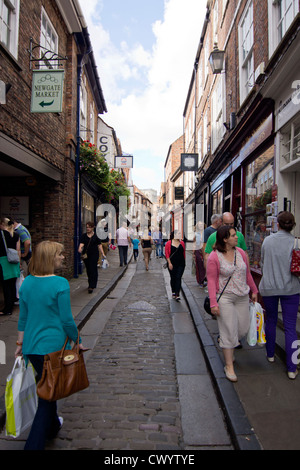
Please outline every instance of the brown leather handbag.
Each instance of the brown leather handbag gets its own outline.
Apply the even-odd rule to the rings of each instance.
[[[44,359],[43,370],[41,378],[37,385],[37,393],[40,398],[49,401],[55,401],[59,399],[67,397],[77,392],[85,389],[89,386],[89,382],[83,356],[83,351],[79,347],[79,336],[72,350],[65,350],[69,338],[67,338],[62,350],[51,353],[45,355]]]

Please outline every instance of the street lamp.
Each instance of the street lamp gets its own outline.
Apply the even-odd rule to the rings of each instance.
[[[214,43],[214,48],[210,55],[209,60],[212,70],[213,74],[219,74],[224,69],[224,65],[225,51],[219,51],[217,43]]]

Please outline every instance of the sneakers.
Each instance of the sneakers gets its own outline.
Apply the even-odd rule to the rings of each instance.
[[[288,378],[292,380],[293,380],[297,377],[298,373],[298,372],[297,368],[295,372],[288,372],[287,375],[288,373]]]
[[[274,356],[272,357],[268,357],[267,355],[267,358],[268,362],[273,363],[275,362],[275,357]]]

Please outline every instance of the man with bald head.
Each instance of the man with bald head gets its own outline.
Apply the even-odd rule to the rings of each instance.
[[[205,249],[205,266],[206,266],[208,255],[213,251],[213,247],[216,241],[216,231],[209,236]],[[222,225],[228,225],[233,227],[234,229],[234,215],[229,212],[224,212],[222,218]],[[247,251],[247,248],[246,243],[244,237],[242,233],[236,230],[236,234],[238,238],[238,242],[237,246],[241,248],[245,251]]]

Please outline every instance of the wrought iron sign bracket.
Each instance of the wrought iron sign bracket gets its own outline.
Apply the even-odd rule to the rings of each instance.
[[[54,65],[61,66],[61,61],[69,60],[67,56],[64,57],[34,42],[32,38],[30,38],[30,47],[28,51],[30,55],[30,71],[35,63],[38,65],[42,63],[50,69],[54,69]],[[35,59],[34,52],[36,49],[40,49],[40,57]]]

